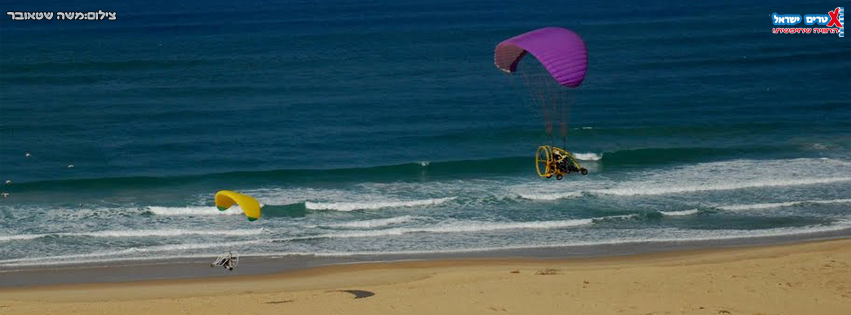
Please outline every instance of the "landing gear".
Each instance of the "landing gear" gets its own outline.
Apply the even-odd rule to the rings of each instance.
[[[555,173],[553,157],[551,148],[545,145],[539,147],[536,154],[536,170],[539,176],[548,178],[552,177]]]

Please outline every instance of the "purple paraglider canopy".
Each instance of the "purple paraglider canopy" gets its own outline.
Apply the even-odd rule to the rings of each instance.
[[[574,88],[579,86],[584,79],[587,68],[587,51],[584,41],[575,33],[567,29],[556,27],[547,27],[528,32],[503,41],[496,46],[494,57],[495,65],[500,69],[508,73],[514,73],[519,62],[527,53],[531,53],[546,69],[560,85]]]

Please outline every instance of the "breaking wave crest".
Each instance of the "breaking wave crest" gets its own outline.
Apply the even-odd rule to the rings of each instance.
[[[372,210],[386,208],[417,207],[421,206],[438,205],[455,199],[455,197],[447,197],[445,198],[439,198],[418,200],[402,201],[374,201],[352,202],[305,202],[305,208],[312,210],[326,210],[343,211],[366,210]]]

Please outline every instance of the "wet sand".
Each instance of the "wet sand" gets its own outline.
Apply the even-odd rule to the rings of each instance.
[[[112,283],[85,283],[0,289],[0,314],[152,314],[295,314],[499,314],[767,314],[851,314],[851,239],[726,249],[692,250],[602,258],[542,259],[510,259],[492,258],[371,263],[329,266],[271,274],[173,280],[158,280]]]

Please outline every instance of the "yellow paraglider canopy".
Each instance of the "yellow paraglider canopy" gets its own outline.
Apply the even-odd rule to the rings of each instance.
[[[249,221],[255,221],[261,217],[261,207],[259,202],[254,198],[250,196],[231,191],[223,190],[216,193],[215,200],[216,207],[221,211],[226,210],[236,204],[241,208]]]

